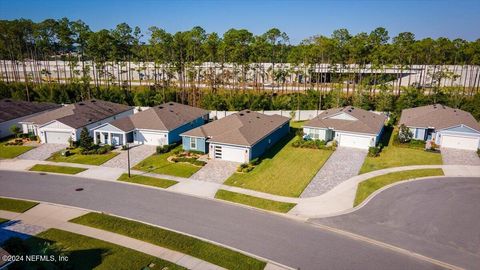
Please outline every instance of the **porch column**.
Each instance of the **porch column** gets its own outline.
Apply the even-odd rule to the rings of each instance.
[[[112,145],[112,133],[110,132],[108,132],[108,143],[106,143]]]
[[[94,144],[98,144],[97,141],[97,132],[98,131],[94,130],[94,134],[92,135],[94,135],[93,140],[94,138]]]
[[[123,133],[123,143],[121,144],[126,145],[127,145],[126,134],[127,133]]]

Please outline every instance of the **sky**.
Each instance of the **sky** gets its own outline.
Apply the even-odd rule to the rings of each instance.
[[[125,22],[133,27],[138,26],[145,32],[153,25],[172,33],[188,30],[195,26],[201,26],[208,32],[216,32],[220,34],[231,28],[245,28],[256,34],[261,34],[274,26],[289,34],[291,44],[297,44],[304,39],[314,35],[323,35],[330,36],[335,29],[346,28],[352,33],[369,32],[377,27],[386,27],[391,37],[401,32],[413,32],[417,38],[433,37],[461,38],[472,41],[480,38],[480,0],[461,0],[449,1],[445,0],[403,1],[386,0],[382,1],[352,0],[335,1],[293,0],[245,0],[241,1],[229,0],[180,0],[174,1],[128,0],[79,0],[75,1],[63,0],[0,0],[0,18],[8,20],[22,18],[30,19],[36,22],[49,18],[58,19],[64,17],[74,20],[81,19],[94,30],[114,28],[117,24]]]

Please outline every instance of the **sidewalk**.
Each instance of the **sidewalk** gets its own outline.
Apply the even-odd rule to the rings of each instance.
[[[69,220],[88,213],[88,211],[76,208],[41,203],[33,208],[23,213],[17,213],[0,210],[0,217],[11,220],[0,227],[0,231],[11,231],[25,235],[34,235],[51,228],[54,228],[98,239],[154,256],[164,260],[169,261],[189,269],[202,270],[219,270],[224,268],[185,254],[158,246],[132,238],[106,231],[86,226],[68,222]]]

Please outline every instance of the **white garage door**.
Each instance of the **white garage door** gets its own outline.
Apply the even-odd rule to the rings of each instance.
[[[479,145],[479,138],[471,137],[465,137],[450,135],[443,135],[441,141],[441,147],[452,148],[467,150],[477,150]]]
[[[150,132],[142,131],[138,131],[136,132],[135,133],[135,139],[134,137],[135,142],[139,144],[154,145],[164,145],[168,144],[167,135],[166,133]]]
[[[367,149],[369,148],[372,137],[359,136],[348,134],[339,134],[339,146],[356,148]]]
[[[215,145],[213,148],[214,150],[214,155],[215,159],[220,159],[228,161],[240,162],[243,163],[247,162],[246,153],[247,150],[243,148],[224,146]]]
[[[46,143],[66,144],[68,144],[68,140],[70,137],[70,132],[68,132],[46,131],[45,133]]]

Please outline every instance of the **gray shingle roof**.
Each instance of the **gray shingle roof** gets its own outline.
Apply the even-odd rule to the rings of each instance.
[[[52,103],[42,102],[30,102],[18,100],[6,99],[2,99],[0,102],[0,123],[3,122],[23,117],[38,113],[44,111],[55,109],[60,107],[62,105]]]
[[[252,146],[266,136],[283,125],[289,122],[290,118],[278,115],[271,115],[271,116],[248,110],[243,110],[210,123],[183,133],[182,136],[191,136],[208,138],[212,142],[248,146]]]
[[[403,124],[410,127],[434,128],[438,130],[455,126],[462,125],[462,124],[480,132],[480,125],[471,114],[465,111],[448,107],[440,104],[434,104],[420,107],[405,109],[402,112],[399,125]]]
[[[129,131],[135,128],[140,129],[158,130],[169,131],[179,127],[198,118],[209,114],[209,111],[199,108],[173,102],[168,102],[148,109],[125,118],[119,119],[112,122],[110,124],[124,131]]]
[[[27,119],[23,122],[30,122],[38,125],[42,125],[52,121],[56,120],[73,128],[79,128],[129,110],[133,109],[133,107],[121,104],[114,103],[106,101],[92,99],[67,105],[63,107],[50,111],[41,114]]]
[[[311,120],[305,123],[304,126],[323,128],[332,128],[339,131],[346,131],[371,134],[378,134],[382,129],[387,117],[383,114],[379,114],[371,112],[351,106],[340,108],[334,108],[326,110]],[[352,120],[332,119],[331,117],[340,113],[344,113],[353,117],[358,120]]]

